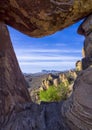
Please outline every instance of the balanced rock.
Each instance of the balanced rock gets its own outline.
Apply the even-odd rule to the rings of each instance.
[[[92,12],[92,0],[86,0],[88,1],[82,0],[60,0],[21,0],[1,0],[0,3],[0,21],[2,21],[11,26],[30,36],[39,37],[47,35],[52,34],[57,31],[63,29],[68,26],[71,25],[76,22],[88,15]]]
[[[48,103],[43,103],[40,105],[35,104],[30,102],[29,94],[26,87],[26,83],[18,65],[11,43],[7,29],[6,25],[0,22],[0,39],[1,43],[0,46],[0,130],[57,130],[92,130],[92,68],[89,68],[81,72],[76,81],[73,87],[74,91],[72,95],[66,102]],[[2,0],[0,3],[0,21],[1,21],[15,28],[28,35],[32,36],[39,37],[51,34],[72,24],[88,15],[92,12],[92,0],[86,0],[88,1],[82,0],[78,1],[78,0],[34,0],[35,1],[29,0]],[[87,26],[92,24],[90,20],[92,20],[91,15],[82,23],[85,23],[85,28],[81,26],[80,29],[83,34],[87,37],[91,34],[92,30],[92,26]]]

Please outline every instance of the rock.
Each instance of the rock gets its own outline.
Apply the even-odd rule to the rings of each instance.
[[[17,113],[14,115],[12,115],[8,123],[1,128],[0,130],[11,130],[9,129],[14,130],[70,130],[67,126],[66,127],[63,119],[61,113],[62,102],[58,103],[59,102],[47,103],[43,102],[39,105],[35,104],[25,104],[24,107],[23,106],[23,104],[22,107],[25,109],[24,110],[20,112],[14,111]]]
[[[79,27],[78,29],[78,33],[85,36],[85,37],[89,35],[90,33],[91,31],[92,33],[92,15],[89,15],[82,23]]]
[[[82,68],[83,70],[89,67],[92,67],[92,58],[88,57],[84,58],[82,60]]]
[[[76,69],[77,71],[81,71],[83,66],[82,67],[82,63],[79,59],[76,63]]]
[[[46,90],[50,87],[51,83],[51,81],[47,79],[45,79],[42,84],[41,87],[43,87],[44,90]]]
[[[88,1],[82,0],[79,1],[77,0],[39,0],[40,1],[36,0],[32,1],[32,0],[10,0],[3,0],[1,1],[0,2],[0,21],[4,21],[7,24],[30,36],[37,37],[45,36],[51,34],[55,33],[57,31],[69,26],[83,18],[91,13],[92,13],[92,0],[86,0]]]
[[[77,73],[75,70],[70,70],[67,75],[68,83],[69,92],[68,97],[70,96],[73,90],[73,85],[76,79],[78,74]]]
[[[92,128],[92,68],[89,68],[85,70],[80,72],[80,74],[78,76],[77,80],[75,82],[73,87],[74,89],[72,96],[66,101],[65,102],[61,108],[63,110],[61,110],[66,122],[66,124],[68,124],[70,126],[71,130],[88,130],[86,129],[91,130]]]
[[[70,70],[69,73],[69,78],[73,79],[73,81],[75,81],[77,77],[77,75],[76,71],[74,71]]]
[[[87,36],[86,37],[85,42],[84,40],[84,45],[85,57],[92,57],[92,32],[89,32],[91,33]],[[91,24],[90,26],[92,26]]]
[[[46,79],[48,76],[48,74],[27,74],[26,73],[25,78],[27,82],[29,87],[29,91],[33,90],[34,88],[39,89],[39,88],[42,84],[42,81]]]
[[[49,73],[48,78],[48,80],[53,81],[53,77],[54,78],[51,73],[50,75]]]
[[[63,76],[58,76],[61,78],[61,82],[64,83],[65,86],[69,85],[67,84],[68,82],[67,76],[64,74],[61,75]]]
[[[82,51],[82,57],[85,58],[85,51],[83,46]]]
[[[56,87],[58,87],[59,83],[59,80],[58,79],[54,79],[53,81],[53,85]]]
[[[31,102],[30,97],[28,93],[27,86],[27,84],[22,73],[20,69],[14,52],[9,35],[9,33],[5,24],[4,23],[0,23],[0,130],[3,123],[4,125],[5,121],[5,116],[11,116],[11,114],[13,110],[18,104],[22,103]]]
[[[80,26],[78,30],[79,33],[85,36],[84,47],[85,56],[82,60],[82,68],[85,69],[92,65],[92,15],[91,15],[84,20],[86,21],[83,21],[83,22]]]

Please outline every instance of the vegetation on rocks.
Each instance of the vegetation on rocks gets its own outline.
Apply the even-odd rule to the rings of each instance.
[[[67,97],[67,95],[69,91],[68,85],[69,85],[67,81],[67,86],[64,85],[64,83],[59,84],[57,87],[53,85],[54,86],[50,86],[47,90],[41,90],[39,94],[40,101],[50,102],[57,101],[65,100]]]

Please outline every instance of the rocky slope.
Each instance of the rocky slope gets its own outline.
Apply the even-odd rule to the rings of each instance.
[[[33,102],[38,103],[40,102],[39,97],[39,92],[48,90],[50,88],[48,87],[55,86],[56,88],[59,87],[59,85],[63,83],[64,86],[67,86],[68,84],[68,90],[69,88],[67,95],[68,98],[70,96],[72,92],[72,89],[75,79],[76,81],[77,73],[73,70],[69,71],[56,73],[50,74],[52,73],[48,74],[28,74],[24,75],[25,78],[28,84],[28,88],[31,98]]]
[[[48,74],[36,74],[38,75],[34,74],[28,74],[24,75],[24,76],[28,84],[29,88],[29,90],[38,89],[41,85],[43,80],[47,78],[48,76]]]

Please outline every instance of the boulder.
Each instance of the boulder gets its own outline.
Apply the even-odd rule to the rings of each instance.
[[[76,71],[81,71],[82,69],[82,62],[79,60],[77,61],[75,67],[76,65]]]
[[[44,36],[55,33],[57,31],[69,26],[83,18],[88,15],[92,12],[92,0],[70,0],[31,0],[3,0],[1,1],[0,2],[0,21],[4,21],[7,25],[9,25],[30,36],[35,37],[39,37]]]
[[[92,33],[92,15],[89,15],[81,24],[78,29],[78,33],[85,36],[85,37],[89,35],[90,33],[91,31]]]
[[[70,126],[71,130],[91,130],[92,128],[92,77],[91,79],[92,75],[92,68],[89,68],[85,70],[80,72],[77,79],[74,84],[73,89],[74,89],[73,92],[72,96],[66,101],[64,103],[62,108],[61,106],[61,109],[63,116],[65,119],[66,124]]]
[[[78,29],[78,33],[84,35],[85,36],[84,47],[85,56],[82,60],[82,68],[85,69],[92,65],[92,15],[91,15],[87,17],[83,22]]]
[[[56,87],[58,87],[59,83],[59,80],[57,78],[53,80],[53,85]]]

